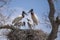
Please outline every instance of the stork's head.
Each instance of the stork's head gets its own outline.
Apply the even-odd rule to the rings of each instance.
[[[28,14],[24,11],[22,11],[22,15],[23,17]]]
[[[32,9],[27,13],[33,12],[33,9]]]

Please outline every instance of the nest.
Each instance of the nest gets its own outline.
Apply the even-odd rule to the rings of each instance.
[[[47,34],[46,34],[41,30],[32,30],[24,29],[26,30],[19,29],[21,30],[16,30],[12,31],[7,35],[9,40],[46,40],[47,36]]]

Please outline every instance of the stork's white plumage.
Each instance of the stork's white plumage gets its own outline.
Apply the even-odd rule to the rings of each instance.
[[[17,23],[25,17],[24,13],[25,14],[28,15],[24,12],[26,11],[22,11],[22,15],[20,15],[13,20],[12,24],[15,23]]]
[[[32,29],[33,25],[33,22],[29,19],[27,18],[28,21],[27,24],[30,29]]]
[[[21,15],[17,17],[13,20],[13,22],[11,23],[16,23],[23,19],[23,16]]]
[[[38,25],[39,21],[37,16],[33,11],[33,9],[32,9],[28,12],[31,13],[31,17],[33,21],[34,24],[37,25]]]

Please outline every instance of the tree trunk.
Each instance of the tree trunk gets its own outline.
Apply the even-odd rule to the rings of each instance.
[[[57,19],[55,22],[54,20],[55,8],[52,0],[48,0],[49,5],[50,9],[49,16],[50,23],[51,21],[52,28],[51,32],[47,39],[48,40],[55,40],[57,37],[58,28],[59,24],[58,21],[56,24]]]

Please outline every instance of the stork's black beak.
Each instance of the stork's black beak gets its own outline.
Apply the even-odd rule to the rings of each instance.
[[[32,12],[33,10],[32,8],[28,13]]]

